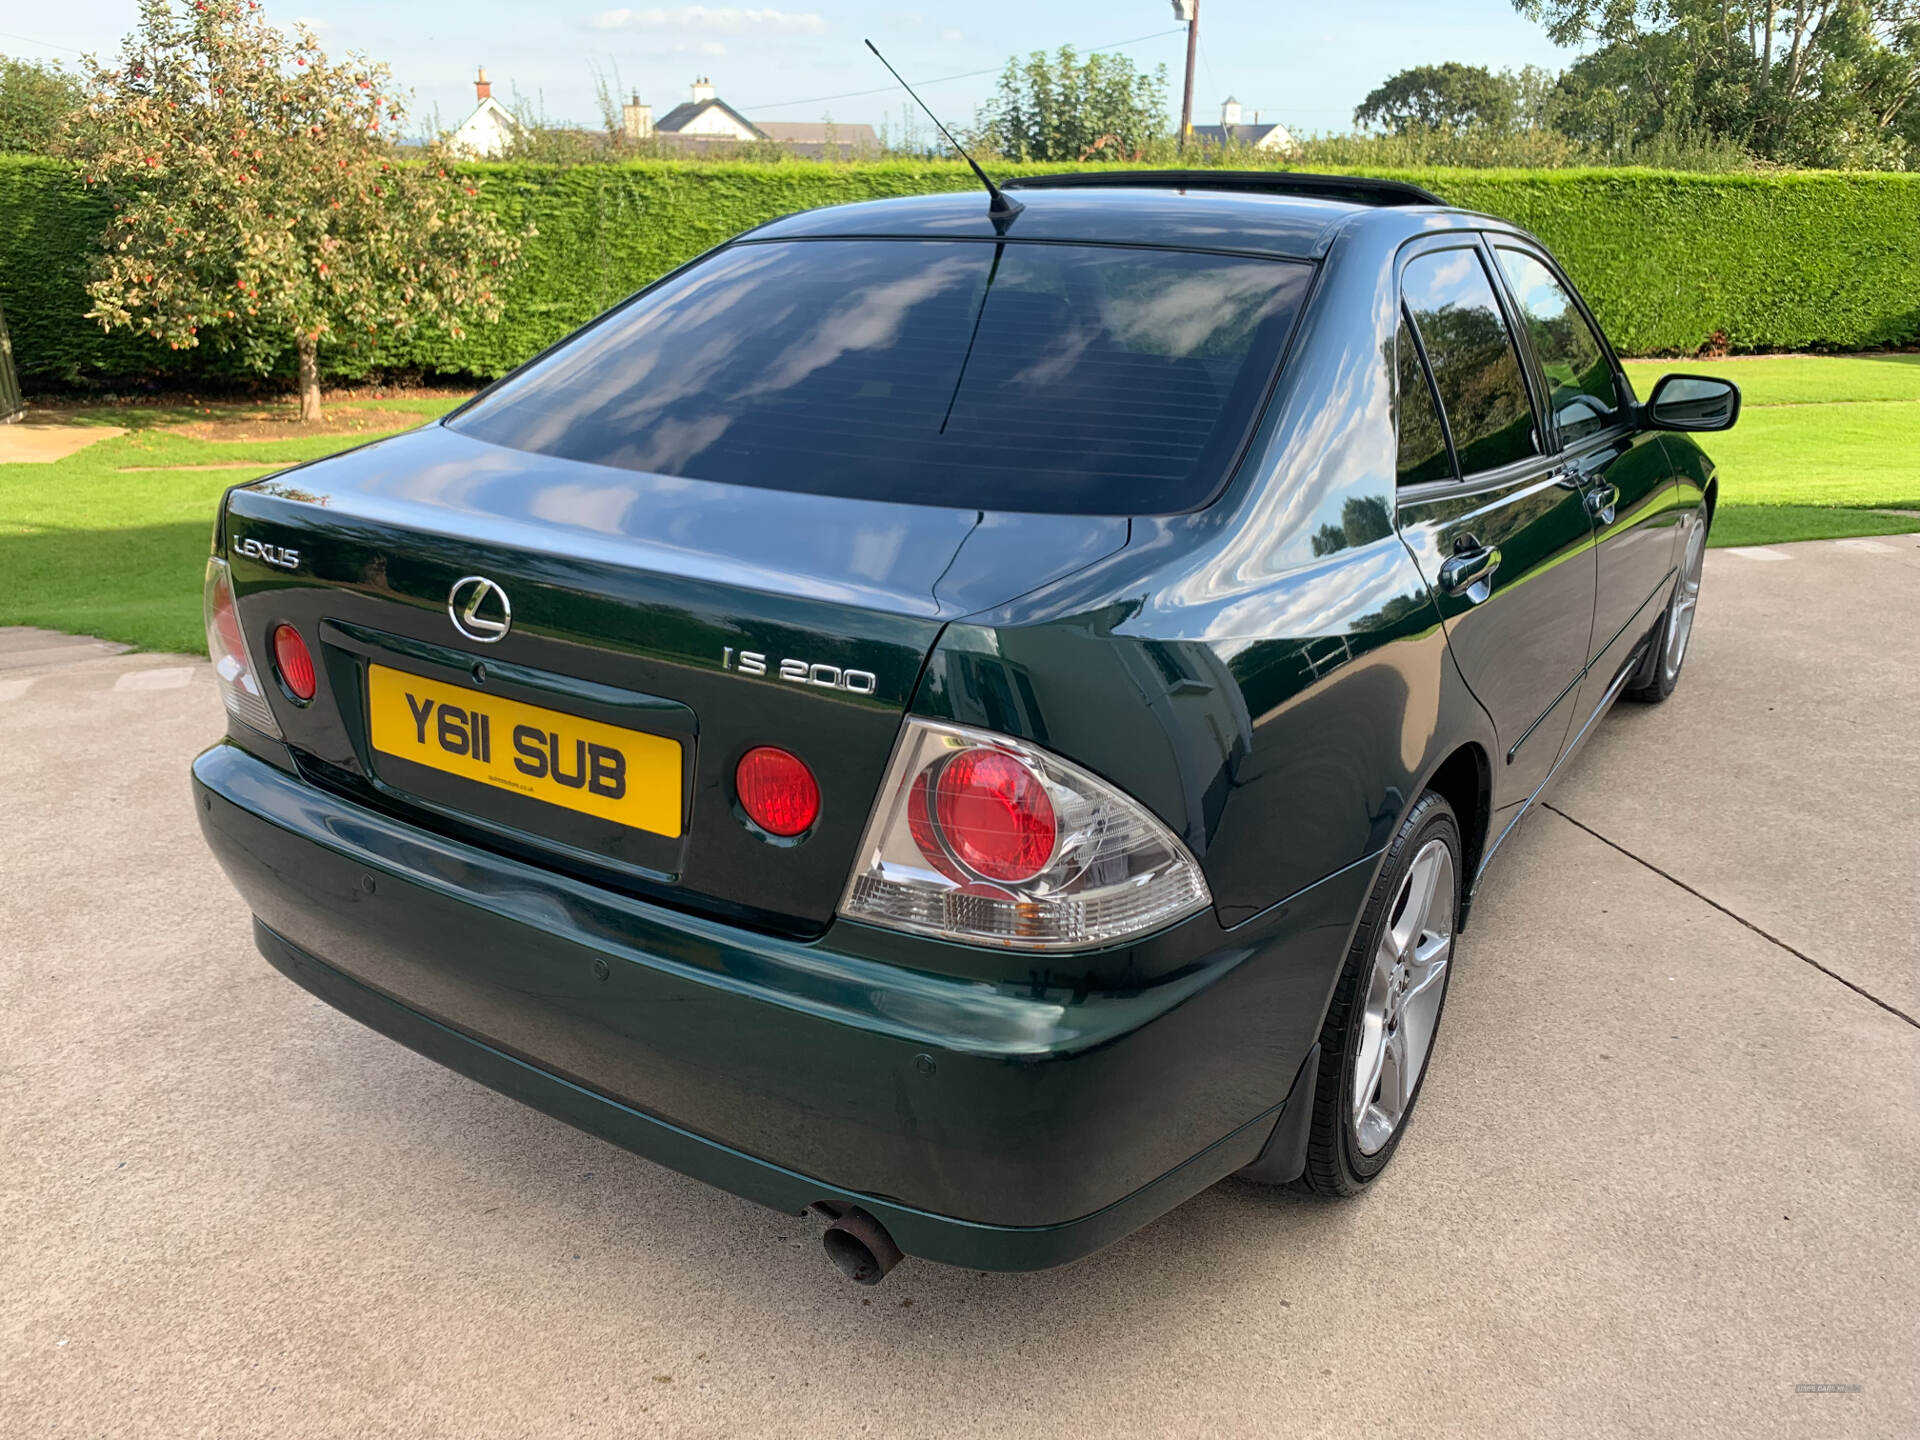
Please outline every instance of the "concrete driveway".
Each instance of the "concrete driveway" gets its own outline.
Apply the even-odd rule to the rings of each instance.
[[[1680,692],[1664,708],[1623,707],[1501,854],[1465,941],[1421,1112],[1389,1176],[1358,1202],[1324,1204],[1228,1182],[1097,1257],[1058,1271],[1008,1277],[909,1263],[876,1292],[845,1284],[821,1257],[815,1222],[772,1214],[661,1170],[483,1090],[351,1024],[269,970],[252,952],[246,915],[198,841],[184,767],[222,723],[205,666],[0,631],[0,1415],[10,1436],[399,1434],[441,1436],[1370,1434],[1911,1436],[1920,1432],[1920,1047],[1916,920],[1920,840],[1920,536],[1710,553],[1696,645]]]

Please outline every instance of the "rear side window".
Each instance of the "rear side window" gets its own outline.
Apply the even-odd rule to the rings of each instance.
[[[1300,262],[1130,248],[1005,242],[816,240],[736,245],[608,317],[449,423],[476,438],[515,448],[628,469],[791,491],[981,509],[1118,514],[1165,513],[1198,507],[1219,486],[1253,423],[1312,273]]]
[[[1599,339],[1556,276],[1538,258],[1519,250],[1499,246],[1496,251],[1546,379],[1554,418],[1561,435],[1570,442],[1610,426],[1618,417],[1619,401],[1611,365]]]
[[[1423,253],[1407,263],[1402,279],[1403,299],[1420,334],[1463,476],[1492,469],[1538,454],[1529,399],[1513,343],[1478,252],[1469,248]]]
[[[1454,472],[1446,436],[1427,375],[1419,355],[1410,323],[1404,310],[1396,339],[1398,426],[1397,483],[1403,486],[1451,478]]]

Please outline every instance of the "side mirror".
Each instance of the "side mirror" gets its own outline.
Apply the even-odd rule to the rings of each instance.
[[[1652,428],[1686,432],[1722,431],[1733,427],[1739,415],[1742,400],[1738,387],[1731,382],[1713,377],[1669,373],[1656,384],[1642,411],[1647,422]]]

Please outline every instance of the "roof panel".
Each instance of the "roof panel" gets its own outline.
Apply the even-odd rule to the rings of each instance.
[[[1340,200],[1189,189],[1070,188],[1017,190],[1024,210],[1007,225],[1007,239],[1149,244],[1305,258],[1316,256],[1333,230],[1355,215],[1387,213]],[[872,201],[809,211],[776,220],[750,233],[756,239],[828,236],[881,236],[905,238],[997,238],[983,190],[972,190]]]

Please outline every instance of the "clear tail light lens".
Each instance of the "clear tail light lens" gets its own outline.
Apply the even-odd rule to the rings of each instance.
[[[877,800],[839,912],[845,918],[964,942],[1041,950],[1088,949],[1120,942],[1204,909],[1211,899],[1198,865],[1179,839],[1140,805],[1082,768],[1022,741],[969,728],[909,719]]]
[[[204,614],[208,647],[225,706],[229,713],[257,731],[278,738],[280,731],[267,704],[238,619],[229,569],[225,561],[217,556],[209,559],[204,582]]]

